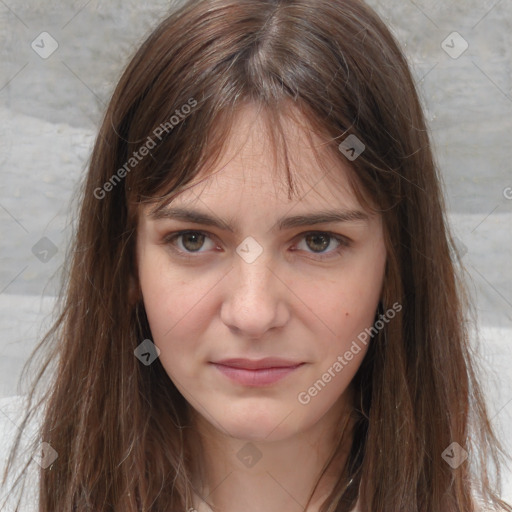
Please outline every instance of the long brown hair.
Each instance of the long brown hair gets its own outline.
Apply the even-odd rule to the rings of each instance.
[[[202,0],[186,2],[160,24],[138,50],[119,81],[105,115],[79,195],[79,220],[68,255],[56,322],[32,354],[44,349],[45,359],[29,393],[29,417],[44,404],[44,420],[39,434],[59,455],[50,467],[40,470],[40,511],[184,511],[192,507],[193,477],[187,431],[189,424],[186,402],[169,379],[158,359],[146,367],[133,352],[151,333],[138,289],[135,250],[137,216],[142,204],[166,205],[220,157],[234,116],[245,103],[258,104],[267,117],[273,147],[277,147],[282,116],[299,114],[339,160],[348,163],[338,144],[353,134],[366,148],[351,164],[351,178],[361,202],[375,205],[382,216],[387,248],[387,263],[381,307],[403,304],[402,312],[375,335],[354,381],[356,396],[354,405],[355,429],[349,459],[322,511],[351,511],[359,497],[361,512],[470,512],[476,510],[472,494],[510,512],[491,483],[489,460],[498,468],[504,452],[494,434],[478,382],[468,332],[467,305],[447,224],[440,182],[423,113],[407,63],[394,37],[375,13],[359,0]],[[455,441],[469,453],[469,459],[453,469],[441,454]],[[33,404],[37,386],[53,363],[55,367],[46,392]],[[20,433],[4,474],[4,483],[17,449]],[[288,168],[290,193],[294,192],[292,176]]]

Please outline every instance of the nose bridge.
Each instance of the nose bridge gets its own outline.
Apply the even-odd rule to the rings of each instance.
[[[240,271],[239,273],[242,279],[246,280],[248,285],[254,280],[257,282],[255,284],[261,283],[261,288],[268,287],[275,278],[275,265],[272,264],[272,260],[261,255],[256,261],[249,263],[242,261],[239,263]]]
[[[240,292],[242,300],[263,302],[268,303],[273,300],[277,300],[275,282],[276,278],[271,259],[267,251],[261,251],[260,255],[253,253],[250,258],[245,258],[244,255],[236,258],[234,264],[235,268],[233,277],[235,281],[232,291],[236,291]]]
[[[234,268],[231,274],[228,287],[222,308],[223,321],[230,327],[234,327],[252,337],[261,336],[268,329],[280,325],[285,321],[284,304],[282,304],[283,296],[281,288],[284,284],[276,277],[274,267],[271,263],[270,255],[263,252],[254,259],[250,258],[244,259],[243,255],[234,259]]]
[[[266,248],[254,238],[248,235],[236,248],[236,255],[234,258],[235,274],[240,281],[240,284],[251,289],[254,287],[256,292],[259,284],[261,289],[268,284],[270,277],[275,275],[270,267],[275,266],[272,258],[271,251],[268,247]]]

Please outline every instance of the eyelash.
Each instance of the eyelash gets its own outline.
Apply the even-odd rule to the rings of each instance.
[[[333,258],[341,253],[345,249],[350,246],[350,240],[345,237],[330,232],[318,231],[311,231],[299,235],[301,239],[313,235],[323,235],[338,242],[340,246],[326,253],[308,253],[314,255],[314,259],[322,261]],[[172,233],[171,233],[164,237],[163,242],[171,248],[173,252],[174,252],[185,258],[195,258],[194,254],[201,254],[201,251],[189,252],[178,249],[174,244],[175,240],[186,234],[198,234],[211,239],[213,238],[206,232],[199,230],[184,230]]]

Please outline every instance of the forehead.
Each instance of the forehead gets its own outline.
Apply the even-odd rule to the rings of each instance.
[[[326,145],[327,140],[314,133],[306,117],[297,111],[291,116],[281,116],[279,128],[272,124],[272,119],[252,105],[247,105],[240,111],[231,124],[229,134],[220,157],[213,167],[198,174],[185,190],[174,196],[173,204],[186,203],[196,200],[227,202],[228,196],[232,202],[234,196],[264,197],[268,205],[275,201],[286,203],[290,201],[315,204],[320,203],[342,205],[348,208],[360,207],[349,181],[349,173],[353,171],[346,160]],[[296,197],[289,198],[289,186],[286,170],[286,161],[288,161]]]

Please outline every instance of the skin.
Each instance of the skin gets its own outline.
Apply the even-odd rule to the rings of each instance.
[[[374,321],[382,287],[386,258],[381,218],[374,215],[362,220],[325,223],[271,231],[280,217],[337,209],[364,212],[347,182],[348,165],[321,149],[325,167],[319,166],[301,126],[290,120],[283,121],[293,170],[301,186],[300,197],[289,199],[283,173],[276,175],[265,124],[254,109],[248,106],[236,120],[223,159],[210,177],[178,195],[170,206],[193,208],[235,225],[234,233],[216,227],[168,218],[152,220],[149,206],[140,211],[137,236],[138,279],[154,342],[160,350],[159,358],[168,375],[192,407],[196,438],[199,493],[222,511],[303,510],[324,463],[333,451],[334,443],[352,403],[353,390],[350,384],[368,348],[359,342],[361,350],[307,404],[299,403],[298,394],[309,389]],[[233,382],[209,362],[234,357],[253,359],[280,357],[306,363],[280,381],[265,387],[250,387]],[[337,473],[328,470],[307,510],[316,510],[333,485]],[[250,264],[235,251],[250,236],[260,245],[262,253]],[[262,457],[250,468],[236,456],[242,448]],[[320,235],[329,232],[347,239],[349,246],[340,245],[335,238],[312,238],[305,235],[312,231]],[[199,230],[208,236],[183,236],[171,240],[171,235],[183,230]],[[346,460],[348,441],[338,459],[338,467]],[[198,498],[196,510],[210,510]],[[319,256],[330,255],[322,261]]]

